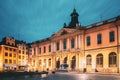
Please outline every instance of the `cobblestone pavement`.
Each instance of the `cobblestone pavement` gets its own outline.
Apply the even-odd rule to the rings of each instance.
[[[43,78],[40,77],[40,75],[28,76],[18,77],[14,77],[2,79],[0,77],[0,80],[120,80],[120,74],[102,74],[90,73],[92,74],[88,73],[73,73],[69,72],[71,73],[63,72],[64,73],[60,72],[58,72],[54,74],[50,74],[46,77],[45,75],[42,76]]]
[[[47,76],[46,78],[42,79],[43,80],[120,80],[120,74],[113,74],[115,75],[109,74],[86,74],[80,73],[82,74],[78,73],[55,73],[57,74],[52,74]]]

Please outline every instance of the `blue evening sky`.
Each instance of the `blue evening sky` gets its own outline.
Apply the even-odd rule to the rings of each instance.
[[[54,33],[55,33],[60,30],[63,26],[63,23],[66,22],[67,24],[68,25],[70,21],[70,15],[74,8],[74,6],[79,14],[79,22],[84,26],[107,19],[120,15],[120,0],[0,0],[0,41],[3,37],[8,36],[12,36],[16,39],[23,40],[27,42],[30,42],[42,39],[49,37]]]

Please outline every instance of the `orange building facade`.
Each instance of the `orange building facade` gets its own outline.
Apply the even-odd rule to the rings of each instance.
[[[21,70],[25,71],[25,68],[27,68],[28,58],[28,54],[26,52],[26,43],[25,43],[22,41],[15,40],[13,37],[4,37],[0,43],[0,72],[3,71],[16,71]],[[21,51],[23,52],[20,52]]]
[[[120,70],[120,18],[119,16],[108,20],[102,21],[98,23],[93,24],[88,26],[82,26],[79,24],[78,17],[79,16],[75,9],[74,9],[72,13],[71,14],[71,21],[69,25],[64,24],[63,28],[61,30],[54,34],[49,38],[48,38],[31,43],[31,55],[31,59],[29,58],[31,61],[28,63],[32,65],[34,62],[34,67],[31,67],[31,71],[36,71],[57,70],[80,71],[78,72],[119,72]],[[34,58],[32,57],[33,55],[34,57]]]

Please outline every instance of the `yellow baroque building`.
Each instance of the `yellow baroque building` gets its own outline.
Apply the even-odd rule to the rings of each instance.
[[[28,48],[29,54],[29,61],[28,59],[29,69],[31,71],[42,71],[65,70],[70,71],[89,72],[120,72],[120,16],[106,20],[96,23],[92,24],[88,26],[83,26],[79,24],[78,18],[79,14],[75,11],[75,8],[71,14],[71,20],[68,26],[65,22],[64,25],[62,29],[48,38],[34,42],[29,44],[29,50]]]
[[[27,47],[26,43],[22,41],[16,40],[12,37],[4,37],[0,43],[0,72],[5,71],[16,71],[20,70],[25,71],[26,70],[27,72],[28,67],[28,63],[27,65],[28,61],[28,55],[26,51],[26,47]]]

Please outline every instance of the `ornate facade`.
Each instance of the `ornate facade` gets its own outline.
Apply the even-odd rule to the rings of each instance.
[[[29,58],[30,56],[29,60],[30,70],[33,71],[57,70],[79,71],[80,72],[86,71],[89,72],[93,72],[97,71],[102,72],[119,72],[120,70],[120,16],[110,19],[102,21],[98,23],[93,24],[88,26],[83,26],[79,24],[78,17],[79,16],[75,9],[74,9],[72,13],[71,14],[71,21],[67,27],[66,23],[64,23],[64,25],[62,29],[48,38],[31,43],[30,45]]]
[[[48,38],[31,43],[26,45],[26,43],[19,41],[18,41],[13,38],[4,38],[0,45],[0,71],[9,70],[16,70],[14,69],[20,70],[35,71],[44,71],[63,70],[84,72],[96,72],[94,71],[103,72],[120,72],[120,16],[106,20],[87,26],[83,26],[79,24],[78,18],[79,14],[77,13],[75,9],[74,9],[70,16],[71,16],[71,20],[68,26],[65,22],[62,29]]]

